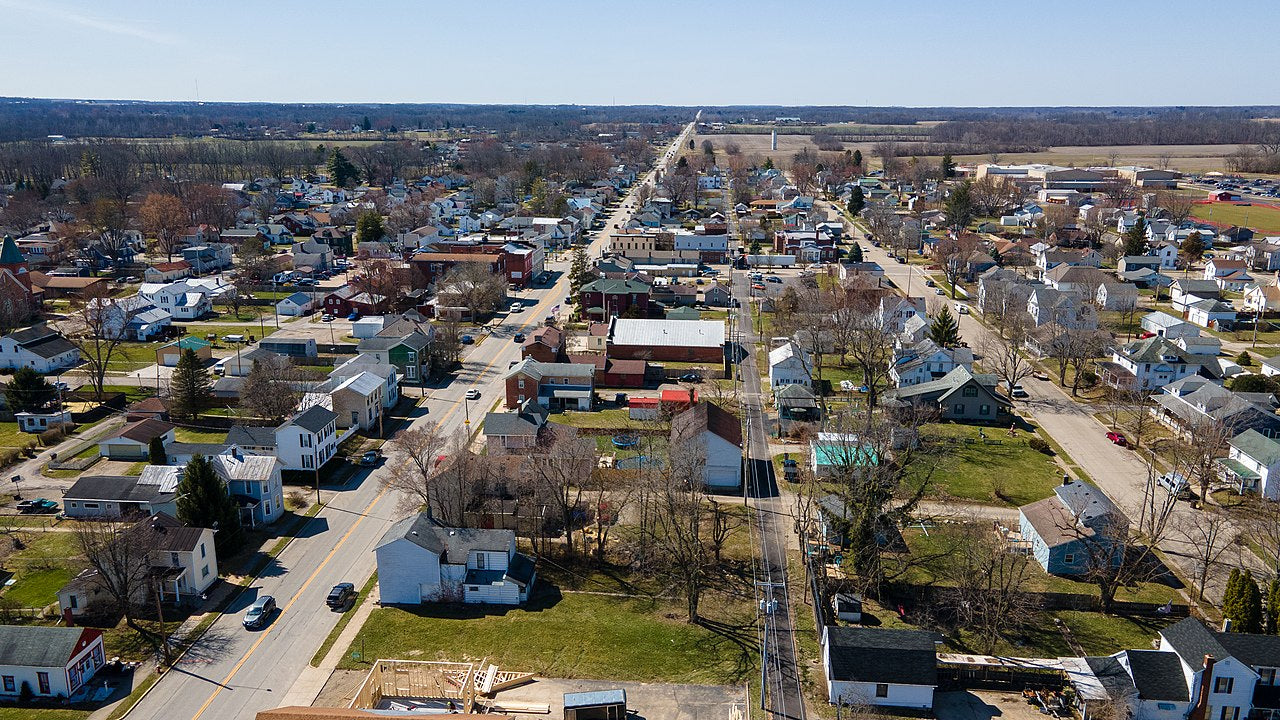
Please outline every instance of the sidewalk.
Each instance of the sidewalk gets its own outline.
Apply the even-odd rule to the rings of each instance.
[[[351,618],[318,667],[308,665],[285,694],[279,706],[310,706],[314,703],[326,684],[329,678],[363,627],[372,612],[379,604],[379,588],[375,585],[366,600],[354,610]],[[364,583],[359,583],[356,587],[361,587]]]

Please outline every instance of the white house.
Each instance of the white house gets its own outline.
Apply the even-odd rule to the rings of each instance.
[[[1205,299],[1191,304],[1185,309],[1187,320],[1193,324],[1205,328],[1220,328],[1225,327],[1229,329],[1236,319],[1236,314],[1230,305],[1217,300]]]
[[[51,375],[62,369],[70,367],[80,361],[80,354],[76,347],[56,331],[42,324],[13,332],[0,338],[0,367],[14,369],[29,367],[44,375]]]
[[[881,327],[891,334],[898,334],[903,330],[904,324],[909,317],[916,316],[927,317],[925,298],[921,297],[904,297],[895,295],[881,297],[878,313],[878,320]]]
[[[69,698],[83,688],[105,663],[102,631],[94,628],[23,625],[0,625],[0,648],[4,649],[0,659],[0,696],[11,702],[17,699],[26,687],[36,698]]]
[[[350,376],[332,379],[325,385],[333,385],[329,392],[332,402],[332,408],[337,417],[338,426],[344,428],[355,426],[363,430],[381,430],[383,411],[383,390],[386,378],[367,372],[361,372]]]
[[[770,385],[775,391],[780,387],[793,384],[799,384],[812,388],[812,362],[808,352],[791,341],[790,340],[769,352],[769,375]]]
[[[1106,282],[1099,285],[1095,297],[1095,302],[1105,310],[1130,310],[1137,307],[1139,296],[1137,287],[1129,283],[1122,283]]]
[[[1174,310],[1184,313],[1189,305],[1206,299],[1219,299],[1221,295],[1221,289],[1216,281],[1199,279],[1179,279],[1174,281],[1170,287],[1170,299]]]
[[[1159,650],[1176,653],[1180,661],[1182,676],[1191,698],[1200,697],[1204,685],[1207,702],[1205,720],[1243,720],[1247,718],[1265,718],[1272,715],[1271,702],[1260,708],[1254,708],[1255,692],[1259,685],[1272,686],[1277,685],[1277,672],[1280,667],[1280,637],[1245,633],[1221,632],[1209,629],[1197,618],[1187,618],[1160,631]],[[1272,692],[1259,693],[1265,701],[1275,696]],[[1253,714],[1254,709],[1260,710],[1263,714]]]
[[[974,358],[971,350],[965,347],[947,348],[937,345],[933,340],[926,338],[913,345],[899,345],[894,352],[894,358],[889,370],[890,378],[896,387],[907,387],[942,378],[958,367],[964,367],[972,372]]]
[[[436,524],[424,512],[401,520],[390,527],[375,547],[380,597],[383,604],[417,605],[426,602],[462,602],[478,604],[519,605],[527,601],[536,576],[533,559],[516,551],[515,535],[511,530],[447,528]]]
[[[1151,251],[1152,255],[1159,258],[1160,262],[1159,266],[1161,270],[1176,269],[1179,250],[1178,244],[1171,242],[1163,242]]]
[[[1128,710],[1123,716],[1137,720],[1184,720],[1192,706],[1190,694],[1183,680],[1179,658],[1175,653],[1146,649],[1120,651],[1114,655],[1059,658],[1075,691],[1085,718],[1102,717],[1105,708],[1119,706]]]
[[[320,405],[314,405],[276,428],[276,453],[286,470],[317,470],[336,454],[338,444],[337,415],[332,411]]]
[[[874,706],[925,709],[933,708],[934,693],[938,684],[936,648],[942,639],[934,633],[924,631],[862,627],[824,626],[822,633],[822,659],[827,681],[829,702],[860,706]]]
[[[1241,493],[1255,492],[1271,500],[1280,500],[1280,475],[1272,482],[1272,475],[1280,471],[1280,441],[1266,436],[1251,427],[1229,440],[1228,459],[1219,460],[1221,475]]]
[[[384,408],[393,408],[398,402],[400,397],[399,390],[399,384],[403,377],[398,371],[395,365],[378,362],[376,358],[366,354],[359,354],[336,368],[329,374],[330,378],[345,378],[364,373],[370,373],[382,378],[383,384],[382,398]]]
[[[159,263],[146,268],[143,273],[144,282],[155,283],[162,283],[171,282],[185,278],[191,275],[192,269],[191,265],[185,260],[177,260],[179,261]]]
[[[1117,347],[1113,350],[1111,363],[1100,363],[1109,384],[1147,390],[1159,389],[1170,383],[1199,371],[1201,365],[1189,357],[1168,339],[1156,336],[1131,342]]]
[[[741,423],[737,417],[710,402],[703,401],[674,417],[671,422],[670,445],[673,457],[696,458],[703,483],[710,489],[727,489],[740,487],[742,483],[742,465],[743,461]]]
[[[1280,287],[1273,284],[1263,284],[1254,282],[1245,286],[1241,308],[1249,312],[1259,312],[1266,313],[1280,310]]]
[[[1151,312],[1141,318],[1140,323],[1143,330],[1157,336],[1172,339],[1183,337],[1200,335],[1199,328],[1164,312]]]
[[[307,314],[313,310],[315,303],[315,299],[312,294],[304,292],[296,292],[277,302],[276,309],[280,315],[295,317]]]
[[[139,295],[149,300],[156,306],[170,313],[173,318],[182,321],[188,321],[197,319],[213,310],[212,299],[217,293],[210,289],[210,286],[184,279],[176,282],[165,284],[144,284],[139,291]]]

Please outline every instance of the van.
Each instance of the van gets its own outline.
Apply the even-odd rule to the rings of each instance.
[[[1169,472],[1160,476],[1157,480],[1157,484],[1171,494],[1179,498],[1185,498],[1191,495],[1189,484],[1186,478],[1182,474],[1175,472]]]
[[[223,376],[225,375],[225,366],[227,361],[232,358],[224,358],[217,361],[213,367],[213,371],[216,375]]]

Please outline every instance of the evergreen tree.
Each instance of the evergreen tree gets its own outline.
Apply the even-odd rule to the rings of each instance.
[[[367,131],[371,130],[372,125],[370,119],[367,115],[362,118],[361,125],[362,130]]]
[[[176,489],[177,519],[190,526],[205,528],[216,528],[215,540],[219,554],[233,547],[239,527],[239,512],[224,482],[216,473],[210,460],[197,454],[187,465]]]
[[[1139,216],[1135,224],[1123,235],[1123,254],[1126,256],[1140,256],[1145,254],[1147,249],[1146,230],[1145,217]]]
[[[1245,570],[1242,574],[1243,594],[1242,606],[1243,612],[1237,632],[1248,633],[1260,633],[1262,629],[1263,615],[1262,595],[1256,581],[1249,570]]]
[[[21,367],[14,374],[4,392],[10,411],[15,412],[26,412],[38,410],[43,408],[55,400],[57,392],[55,387],[46,381],[43,376],[30,367]]]
[[[1181,244],[1180,251],[1188,264],[1199,261],[1202,258],[1206,248],[1201,235],[1198,231],[1192,231]]]
[[[336,185],[346,187],[353,185],[359,176],[358,169],[338,148],[334,148],[329,154],[326,166],[330,181]]]
[[[849,258],[851,262],[860,263],[864,261],[863,252],[859,243],[854,242],[849,253]]]
[[[943,177],[948,179],[955,177],[955,169],[956,165],[950,153],[946,153],[942,158],[940,167]]]
[[[848,204],[847,209],[851,216],[857,217],[865,207],[865,194],[861,186],[855,186],[852,190]]]
[[[944,208],[948,225],[957,230],[963,229],[973,220],[975,213],[971,192],[971,186],[969,182],[965,181],[951,190],[944,203]]]
[[[858,167],[861,168],[863,164],[863,158],[862,154],[860,150],[855,149],[852,156],[853,164]]]
[[[1266,598],[1266,619],[1264,629],[1264,633],[1272,635],[1280,635],[1280,579],[1273,579],[1269,585]]]
[[[585,310],[581,305],[581,288],[590,282],[588,258],[584,246],[578,246],[573,250],[570,271],[570,291],[571,299],[580,314]]]
[[[358,216],[356,224],[356,238],[359,243],[377,241],[385,235],[386,231],[382,216],[375,210],[365,210]]]
[[[1252,359],[1248,351],[1243,351],[1236,357],[1236,363],[1244,368],[1252,365]]]
[[[948,306],[943,305],[942,309],[935,317],[930,327],[929,336],[937,345],[944,347],[953,347],[958,346],[961,340],[958,325],[955,318],[951,313]]]
[[[748,253],[750,255],[760,255],[762,251],[762,247],[761,243],[759,239],[753,239],[751,242]]]
[[[167,465],[167,454],[164,446],[164,442],[162,436],[156,436],[151,439],[149,449],[149,464],[154,465]]]
[[[179,418],[194,418],[210,399],[212,382],[208,371],[192,349],[184,349],[179,359],[170,382],[172,406],[170,411]]]
[[[1243,590],[1242,575],[1239,568],[1233,568],[1224,589],[1221,609],[1224,617],[1232,621],[1233,626],[1237,624],[1242,613],[1242,598]]]

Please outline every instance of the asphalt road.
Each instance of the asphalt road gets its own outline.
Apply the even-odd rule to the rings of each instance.
[[[345,487],[323,489],[328,504],[271,566],[243,593],[192,649],[126,717],[147,720],[251,718],[258,711],[278,706],[340,616],[326,609],[323,601],[331,585],[346,581],[361,584],[372,574],[376,563],[372,550],[386,529],[403,515],[380,479],[404,459],[390,453],[381,467],[358,473]],[[519,358],[519,345],[510,340],[514,334],[532,329],[563,301],[570,287],[567,273],[562,273],[553,287],[524,291],[522,303],[537,302],[523,312],[506,315],[489,337],[466,353],[461,371],[449,385],[430,391],[429,398],[418,410],[413,425],[433,423],[448,434],[463,428],[469,415],[473,428],[504,392],[501,380],[511,361]],[[259,595],[273,595],[281,609],[265,628],[248,632],[241,625],[241,614]],[[598,256],[608,231],[600,231],[590,244],[589,255]],[[604,227],[623,219],[629,200],[619,204]],[[463,397],[470,388],[481,390],[482,399],[467,403]],[[692,122],[672,145],[674,149],[687,142]],[[670,153],[660,161],[663,168],[675,155]],[[652,172],[641,181],[652,181]]]

